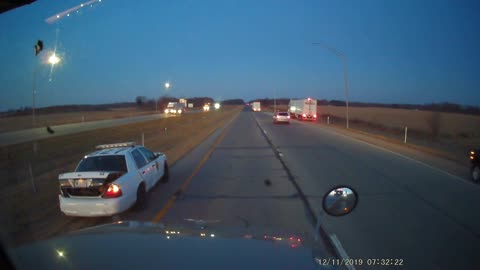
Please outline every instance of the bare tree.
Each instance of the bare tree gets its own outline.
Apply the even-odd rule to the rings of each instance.
[[[146,103],[147,99],[145,96],[137,96],[135,100],[136,103],[138,107],[140,107]]]

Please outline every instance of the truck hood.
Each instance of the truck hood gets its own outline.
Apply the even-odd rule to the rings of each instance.
[[[320,259],[333,258],[323,247],[320,243],[304,239],[297,234],[278,234],[270,232],[262,232],[250,229],[246,231],[241,229],[225,230],[186,227],[182,226],[169,226],[157,223],[144,223],[132,221],[122,221],[94,227],[74,232],[63,236],[18,247],[8,250],[11,260],[17,269],[182,269],[337,269],[337,268],[321,266],[316,262]]]

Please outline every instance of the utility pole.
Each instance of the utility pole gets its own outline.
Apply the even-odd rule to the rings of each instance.
[[[338,50],[332,47],[326,46],[325,44],[316,42],[317,43],[312,43],[312,45],[317,45],[322,47],[330,51],[341,58],[342,60],[344,72],[345,96],[346,98],[346,124],[347,130],[349,127],[349,94],[348,85],[347,68],[346,55]]]
[[[39,67],[35,57],[35,61],[33,75],[32,94],[32,128],[33,126],[34,128],[36,119],[35,118],[35,106],[36,86],[36,79]],[[35,52],[35,56],[39,56],[38,55],[43,49],[43,41],[39,40],[38,40],[36,44],[34,46]]]
[[[274,115],[276,112],[276,88],[274,91]]]

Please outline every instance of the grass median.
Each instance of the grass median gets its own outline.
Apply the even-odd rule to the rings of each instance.
[[[204,140],[218,128],[224,125],[244,107],[240,106],[224,106],[221,110],[203,113],[186,114],[182,116],[95,130],[57,137],[26,143],[2,147],[1,151],[0,168],[2,183],[0,190],[1,212],[0,224],[10,243],[22,243],[28,241],[47,238],[63,231],[66,225],[73,222],[79,223],[75,227],[83,227],[95,224],[99,220],[91,219],[76,219],[63,217],[60,212],[58,204],[58,175],[64,172],[73,171],[82,156],[94,151],[96,145],[110,143],[132,141],[141,143],[143,133],[146,148],[166,153],[170,164],[172,164]]]
[[[32,117],[31,115],[0,117],[0,133],[29,129],[33,127],[37,128],[41,127],[68,124],[103,120],[124,118],[154,114],[155,110],[144,110],[136,108],[123,108],[121,109],[113,109],[102,111],[83,111],[77,112],[55,113],[51,113],[37,114],[35,124],[36,125],[32,126]]]

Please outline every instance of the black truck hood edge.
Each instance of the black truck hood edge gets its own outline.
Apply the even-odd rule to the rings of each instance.
[[[234,229],[224,230],[205,228],[178,226],[169,226],[158,223],[145,223],[133,221],[123,221],[85,229],[47,240],[21,246],[8,250],[9,255],[17,269],[201,269],[336,269],[331,267],[322,267],[316,262],[320,259],[332,258],[320,243],[304,238],[299,234],[263,232],[254,230]]]

